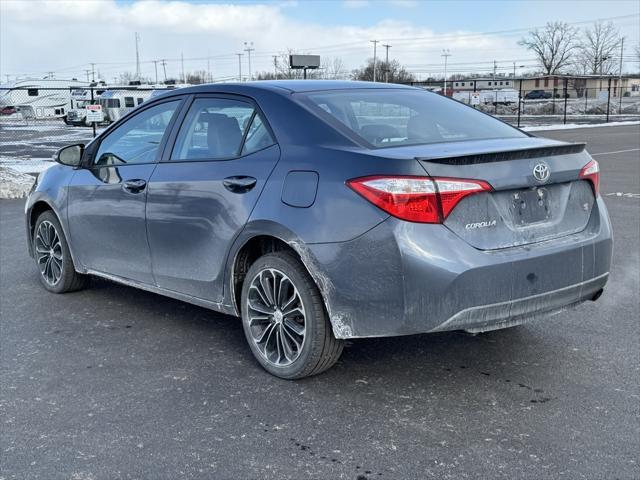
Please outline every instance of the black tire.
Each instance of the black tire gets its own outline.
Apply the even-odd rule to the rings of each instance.
[[[285,379],[298,379],[318,374],[333,366],[341,355],[345,341],[336,339],[333,334],[332,327],[325,309],[322,297],[315,283],[304,266],[296,256],[290,252],[281,251],[264,255],[252,264],[244,280],[241,297],[241,308],[243,328],[252,353],[265,370],[278,377]],[[283,273],[296,291],[304,311],[304,337],[301,348],[295,351],[297,358],[287,365],[278,365],[266,358],[258,346],[251,329],[249,319],[249,291],[253,282],[262,272],[267,273],[274,270],[278,273]],[[280,334],[285,338],[285,326],[280,324]],[[277,323],[270,315],[270,320],[263,321],[268,325]],[[285,324],[286,320],[281,318],[280,322]],[[277,324],[272,331],[276,332]]]
[[[49,291],[55,293],[64,293],[79,290],[87,286],[89,277],[76,272],[73,263],[66,238],[63,230],[55,214],[51,210],[43,212],[37,219],[34,228],[32,241],[35,260],[39,278],[43,286]],[[43,246],[39,242],[38,233],[43,225],[48,227],[49,225],[54,229],[59,241],[59,253],[62,259],[57,259],[61,266],[59,278],[54,282],[50,281],[42,268],[39,260],[38,249]]]

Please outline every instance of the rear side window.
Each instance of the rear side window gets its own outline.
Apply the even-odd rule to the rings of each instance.
[[[252,104],[237,100],[217,98],[202,98],[194,100],[183,122],[177,137],[171,158],[173,160],[216,160],[234,158],[240,155],[241,149],[245,135],[251,133],[251,144],[244,150],[254,151],[261,148],[265,141],[272,143],[270,135],[266,141],[262,132],[266,130],[259,119]]]
[[[474,109],[436,94],[424,91],[405,89],[356,89],[318,92],[301,95],[303,101],[322,116],[329,115],[372,145],[379,148],[400,145],[411,145],[502,138],[527,137],[522,132]]]
[[[249,154],[263,149],[274,144],[275,143],[272,137],[259,114],[256,113],[248,129],[242,151],[242,155]]]

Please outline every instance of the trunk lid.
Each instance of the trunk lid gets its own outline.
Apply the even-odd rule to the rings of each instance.
[[[595,200],[591,182],[579,178],[581,170],[592,159],[584,149],[584,144],[573,144],[532,137],[526,138],[463,142],[382,149],[387,157],[396,158],[411,156],[416,159],[430,176],[480,180],[488,182],[495,191],[474,194],[462,199],[444,221],[444,225],[475,248],[486,250],[500,249],[546,241],[583,231],[587,226]]]

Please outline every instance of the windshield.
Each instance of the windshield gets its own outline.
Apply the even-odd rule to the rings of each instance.
[[[527,137],[522,132],[474,109],[436,94],[425,91],[404,89],[355,89],[325,91],[302,94],[308,104],[322,115],[331,115],[353,132],[374,146],[379,148],[400,145],[411,145],[502,138]]]

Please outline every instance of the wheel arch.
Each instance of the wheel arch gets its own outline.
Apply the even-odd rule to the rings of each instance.
[[[47,211],[51,211],[60,224],[70,253],[72,262],[76,271],[83,273],[78,268],[78,263],[74,253],[69,233],[68,226],[61,215],[50,200],[45,197],[40,197],[27,207],[26,214],[26,224],[28,240],[28,249],[30,256],[34,256],[33,247],[33,236],[36,222],[39,216]]]
[[[331,284],[326,276],[318,266],[317,262],[311,253],[297,235],[281,225],[271,221],[259,221],[247,226],[235,242],[228,260],[227,272],[230,272],[227,284],[229,289],[228,300],[237,316],[241,316],[240,297],[245,276],[252,263],[264,254],[277,251],[289,251],[301,262],[320,291],[326,312],[330,313],[330,300]]]
[[[40,215],[47,211],[52,211],[56,217],[60,222],[60,217],[50,203],[44,200],[40,199],[28,208],[26,217],[27,223],[28,246],[30,255],[33,256],[33,238],[35,227],[35,223]]]

